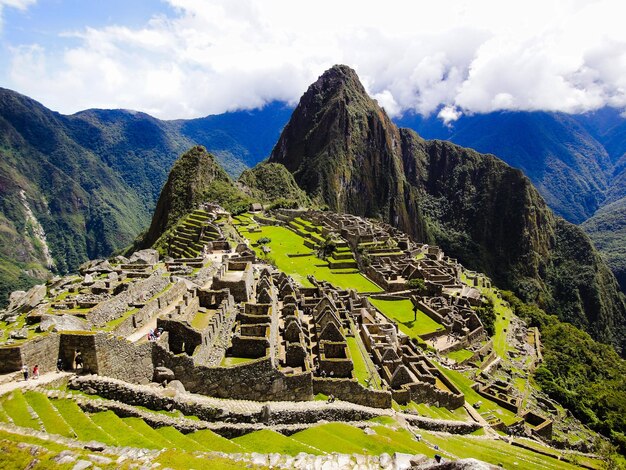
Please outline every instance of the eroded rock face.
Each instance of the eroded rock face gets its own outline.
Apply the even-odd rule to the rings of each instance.
[[[10,297],[10,302],[6,312],[26,312],[31,310],[44,300],[47,293],[47,289],[45,285],[36,285],[26,292],[20,291],[13,292]]]
[[[40,331],[75,331],[88,330],[89,327],[86,321],[72,315],[53,315],[43,314],[41,320],[39,327]]]
[[[157,251],[152,249],[141,250],[133,253],[129,260],[129,264],[156,264],[159,259],[159,255]]]

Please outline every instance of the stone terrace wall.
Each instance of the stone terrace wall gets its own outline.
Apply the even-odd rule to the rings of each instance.
[[[94,393],[104,398],[119,401],[128,405],[141,406],[157,411],[162,410],[170,411],[176,409],[180,410],[183,414],[196,416],[202,420],[211,422],[223,414],[221,410],[204,404],[163,395],[161,387],[151,390],[144,387],[138,387],[127,383],[96,376],[85,376],[72,379],[69,384],[71,388],[85,391],[89,390],[89,393]]]
[[[42,337],[37,338],[20,345],[0,348],[0,373],[7,373],[20,370],[24,364],[28,365],[31,371],[35,363],[39,365],[41,373],[49,372],[56,369],[56,362],[58,357],[59,347],[59,335],[53,333]]]
[[[101,326],[110,321],[120,317],[125,312],[128,310],[128,305],[132,303],[144,294],[149,294],[150,297],[164,289],[169,283],[169,278],[165,278],[161,275],[165,272],[163,269],[157,269],[149,278],[130,284],[127,290],[110,299],[99,304],[92,309],[88,317],[91,324]]]
[[[151,382],[154,372],[154,368],[152,359],[153,355],[153,347],[154,343],[144,343],[140,344],[132,343],[125,339],[105,334],[99,334],[95,336],[95,346],[97,354],[98,366],[98,374],[129,382],[145,384]]]
[[[325,395],[333,395],[338,399],[365,406],[376,408],[390,408],[392,397],[390,392],[371,390],[363,387],[354,379],[329,378],[313,377],[313,394],[321,393]]]
[[[0,373],[7,373],[17,371],[22,367],[23,363],[22,361],[21,348],[20,346],[13,346],[9,347],[0,347]]]
[[[154,343],[154,363],[165,366],[173,371],[176,379],[182,382],[186,390],[195,393],[218,397],[259,401],[273,401],[277,400],[300,401],[310,400],[313,396],[313,389],[310,373],[286,375],[273,368],[270,358],[264,358],[241,365],[229,367],[207,367],[195,364],[193,358],[182,355],[174,355],[166,350],[157,343]]]

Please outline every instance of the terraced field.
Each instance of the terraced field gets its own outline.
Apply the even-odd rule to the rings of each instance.
[[[11,422],[19,426],[84,441],[98,441],[112,446],[167,450],[159,455],[157,462],[175,469],[207,465],[207,456],[200,460],[196,452],[246,453],[251,452],[296,455],[302,452],[315,455],[330,453],[365,454],[373,455],[398,452],[425,455],[432,458],[437,452],[447,458],[477,458],[505,468],[568,469],[580,468],[575,465],[559,460],[560,452],[537,444],[537,451],[512,446],[502,440],[422,432],[422,440],[390,417],[385,416],[365,422],[363,428],[344,423],[333,422],[316,425],[288,436],[266,429],[253,432],[231,439],[225,438],[209,430],[201,430],[186,435],[171,426],[153,428],[139,417],[119,417],[112,410],[86,414],[71,398],[49,398],[45,392],[17,390],[0,398],[0,422]],[[427,410],[423,409],[425,405],[414,405],[415,410],[421,414],[446,419],[464,419],[460,410],[452,412],[432,407]],[[219,463],[219,468],[238,468],[232,461],[210,457],[211,465]],[[0,443],[7,445],[15,441],[16,436],[0,430]],[[585,464],[600,468],[600,461],[580,455]],[[48,441],[46,448],[55,449],[61,445]],[[21,454],[17,450],[11,458],[18,458]],[[136,409],[146,412],[145,407]],[[25,438],[19,435],[19,442]]]

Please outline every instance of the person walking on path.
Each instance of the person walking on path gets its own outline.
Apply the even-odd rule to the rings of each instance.
[[[39,368],[38,364],[36,364],[33,369],[33,373],[32,371],[33,377],[34,379],[38,379],[40,374],[39,373]]]
[[[22,370],[23,375],[24,379],[24,381],[27,381],[28,379],[29,373],[29,369],[27,365],[23,365]]]

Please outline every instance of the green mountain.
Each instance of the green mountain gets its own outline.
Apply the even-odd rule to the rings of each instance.
[[[168,229],[172,227],[180,218],[190,212],[207,199],[206,192],[216,186],[232,186],[232,182],[226,172],[217,162],[214,156],[208,153],[204,147],[196,146],[185,153],[175,162],[159,197],[150,227],[144,239],[144,245],[151,246]]]
[[[114,250],[129,243],[141,228],[148,215],[146,205],[137,192],[131,189],[127,183],[94,152],[75,141],[64,117],[47,109],[33,100],[6,90],[0,90],[0,212],[0,295],[4,300],[8,292],[29,285],[46,276],[50,267],[56,272],[64,273],[74,269],[86,259],[110,254]]]
[[[282,164],[262,162],[251,169],[245,170],[239,177],[238,182],[242,185],[244,190],[254,199],[264,203],[294,208],[309,205],[310,201],[307,195],[297,184],[292,175]]]
[[[379,218],[405,231],[420,241],[440,244],[448,254],[459,258],[465,265],[490,274],[500,286],[513,289],[527,301],[534,301],[568,321],[586,329],[595,337],[619,347],[626,346],[626,303],[614,277],[582,230],[554,215],[527,177],[492,155],[484,155],[448,142],[423,140],[414,131],[397,128],[378,105],[368,96],[354,71],[346,66],[335,66],[326,72],[305,92],[274,149],[268,161],[282,164],[292,172],[297,183],[315,200],[327,204],[331,210]]]
[[[106,256],[130,244],[150,223],[150,217],[172,164],[181,153],[197,144],[207,146],[231,176],[236,177],[252,162],[256,163],[269,154],[291,110],[283,105],[275,103],[261,110],[236,112],[192,120],[162,121],[143,113],[123,110],[88,110],[69,116],[50,111],[38,102],[12,91],[0,88],[0,307],[5,305],[9,291],[30,287],[53,273],[63,274],[75,270],[84,260]]]
[[[616,201],[601,208],[593,217],[586,221],[581,226],[589,235],[597,249],[601,251],[611,269],[614,273],[623,290],[626,292],[626,196]]]

